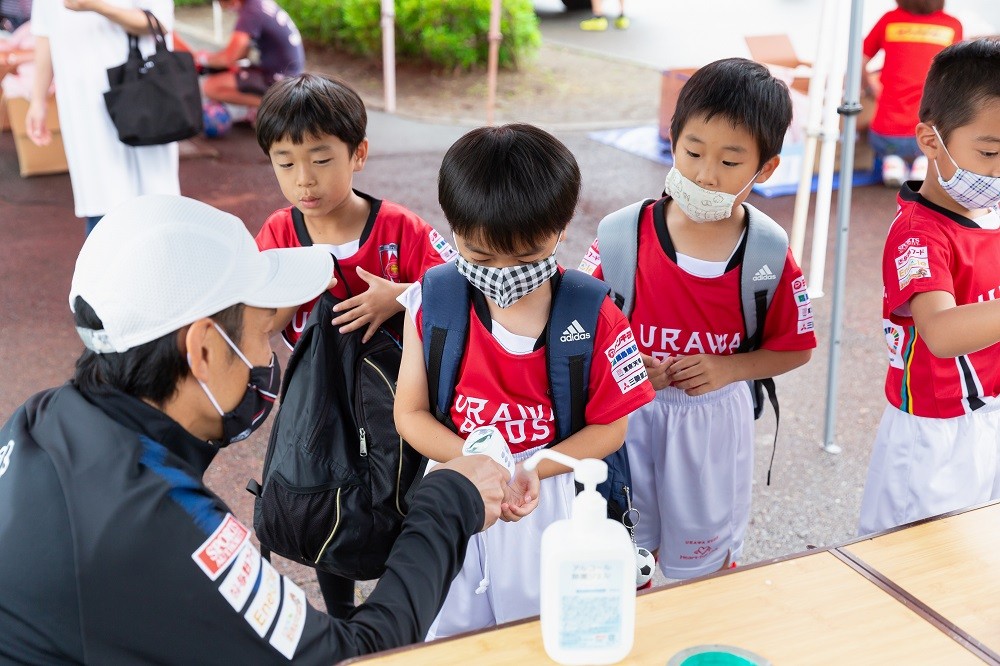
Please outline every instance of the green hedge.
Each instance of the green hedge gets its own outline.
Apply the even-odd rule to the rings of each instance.
[[[398,58],[421,60],[447,67],[466,69],[486,64],[488,55],[488,34],[491,0],[396,0],[396,45]],[[377,56],[381,54],[381,0],[279,0],[296,23],[303,36],[364,56]],[[502,67],[515,67],[535,53],[541,40],[532,0],[503,0],[501,31],[500,63]]]

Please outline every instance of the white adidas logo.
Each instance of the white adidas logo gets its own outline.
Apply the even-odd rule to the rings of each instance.
[[[756,272],[752,279],[754,281],[768,281],[777,279],[777,277],[766,264]]]
[[[592,337],[590,333],[586,332],[577,320],[574,320],[563,332],[560,338],[560,341],[565,342],[577,341],[590,339]]]

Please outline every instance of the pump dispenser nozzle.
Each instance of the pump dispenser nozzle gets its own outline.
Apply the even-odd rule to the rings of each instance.
[[[573,518],[589,518],[597,520],[606,518],[607,505],[606,501],[597,491],[597,486],[607,479],[607,464],[602,460],[589,458],[583,459],[576,459],[561,453],[547,449],[543,449],[529,458],[524,464],[524,469],[528,471],[534,470],[544,458],[573,469],[575,480],[583,486],[583,490],[574,498],[573,509]]]

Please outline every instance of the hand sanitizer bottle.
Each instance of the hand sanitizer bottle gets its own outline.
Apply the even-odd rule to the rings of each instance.
[[[607,518],[607,501],[596,490],[597,485],[607,478],[607,466],[604,461],[593,459],[578,460],[545,448],[525,462],[525,469],[534,469],[542,459],[548,459],[574,469],[575,479],[585,487],[574,499],[571,518],[554,522],[543,533],[541,547],[541,570],[540,613],[544,647],[549,657],[561,665],[612,664],[624,659],[631,650],[634,638],[636,561],[634,547],[624,525]]]

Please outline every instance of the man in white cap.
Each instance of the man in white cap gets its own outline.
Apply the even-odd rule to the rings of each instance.
[[[343,658],[417,641],[424,636],[462,562],[469,537],[498,519],[506,471],[482,455],[440,466],[420,484],[386,573],[368,600],[345,622],[310,608],[301,589],[264,560],[250,541],[250,532],[201,481],[218,448],[244,439],[266,419],[280,384],[280,371],[268,339],[274,309],[306,303],[330,286],[333,262],[325,249],[303,248],[260,251],[240,220],[197,201],[176,196],[154,195],[133,199],[107,215],[81,249],[69,298],[84,349],[71,382],[29,398],[0,431],[0,663],[286,663],[331,664]]]

